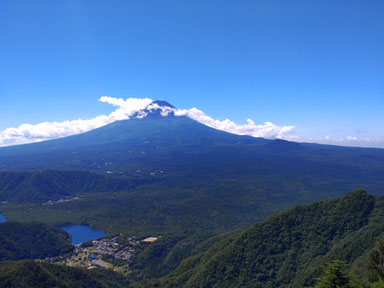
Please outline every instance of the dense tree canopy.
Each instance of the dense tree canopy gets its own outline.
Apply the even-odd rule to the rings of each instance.
[[[299,206],[289,211],[274,215],[263,222],[255,225],[234,239],[214,244],[208,251],[194,256],[187,259],[170,275],[156,284],[167,287],[179,287],[184,285],[190,287],[297,287],[314,285],[314,281],[321,273],[321,267],[330,261],[338,259],[345,261],[350,264],[372,247],[376,238],[384,229],[384,211],[382,207],[383,199],[377,199],[362,190],[357,190],[339,199],[328,201],[323,201],[304,206]]]
[[[27,223],[5,222],[0,224],[0,261],[8,260],[27,259],[33,259],[51,257],[67,253],[73,250],[69,234],[61,229],[53,227],[40,223]]]

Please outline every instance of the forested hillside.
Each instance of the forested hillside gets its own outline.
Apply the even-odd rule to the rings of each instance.
[[[384,199],[371,196],[362,190],[357,190],[339,199],[328,201],[323,201],[304,206],[299,206],[286,212],[271,216],[266,221],[256,224],[235,238],[231,237],[215,244],[206,252],[198,254],[183,261],[179,267],[170,275],[161,281],[157,282],[155,286],[168,287],[290,287],[306,287],[314,284],[315,278],[319,276],[324,265],[333,260],[341,260],[351,264],[370,249],[374,244],[376,239],[384,230]]]
[[[23,260],[12,263],[4,264],[0,264],[0,288],[40,288],[44,287],[49,288],[71,288],[75,287],[84,288],[115,288],[130,287],[129,282],[127,278],[116,272],[106,269],[92,269],[90,270],[70,267],[63,265],[49,264],[28,260]]]
[[[168,275],[153,281],[152,277],[160,277],[176,263],[181,260],[180,255],[170,248],[176,243],[177,250],[188,244],[177,238],[165,237],[147,246],[143,246],[131,267],[133,273],[124,276],[115,272],[101,269],[83,270],[64,266],[26,261],[4,264],[0,265],[0,283],[5,283],[3,287],[75,287],[128,287],[134,283],[150,287],[280,287],[284,288],[309,287],[314,285],[318,287],[338,277],[354,284],[346,287],[379,287],[384,279],[384,269],[380,266],[384,258],[384,238],[378,238],[384,231],[384,198],[368,195],[364,190],[358,189],[338,199],[318,202],[309,205],[299,206],[285,212],[276,214],[244,231],[237,231],[213,237],[189,248],[190,256]],[[64,232],[38,224],[1,223],[0,227],[2,259],[40,258],[64,253],[70,249],[68,235]]]
[[[61,255],[72,251],[73,247],[71,243],[69,234],[61,229],[53,227],[40,223],[27,223],[5,222],[0,224],[0,261],[8,260],[29,259],[36,259]]]
[[[135,182],[130,180],[80,171],[61,171],[44,170],[32,172],[0,172],[0,201],[25,202],[37,202],[41,203],[50,200],[56,200],[60,198],[93,192],[113,192],[123,190],[128,190],[135,186]]]

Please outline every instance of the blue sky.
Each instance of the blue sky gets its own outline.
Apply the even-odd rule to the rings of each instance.
[[[181,109],[196,107],[215,119],[223,120],[227,118],[243,125],[248,118],[259,124],[269,121],[281,126],[296,125],[292,139],[325,143],[384,147],[384,1],[304,1],[165,1],[98,1],[94,0],[58,1],[14,1],[2,0],[0,6],[0,131],[26,123],[35,124],[45,122],[86,119],[111,113],[115,108],[97,100],[104,95],[117,98],[146,98],[166,100]]]

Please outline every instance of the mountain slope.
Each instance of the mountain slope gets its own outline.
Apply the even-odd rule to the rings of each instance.
[[[171,115],[163,117],[158,114],[152,114],[142,119],[134,119],[118,121],[83,134],[38,143],[0,148],[0,170],[16,170],[25,169],[32,170],[45,168],[54,169],[76,169],[81,168],[87,170],[103,171],[113,168],[121,167],[122,171],[131,169],[129,162],[121,166],[122,162],[133,161],[137,166],[137,162],[153,160],[154,164],[166,160],[168,156],[172,157],[173,153],[198,151],[205,146],[212,148],[219,144],[232,144],[240,141],[245,142],[257,143],[264,140],[238,136],[213,129],[186,117],[178,117]]]
[[[32,172],[0,172],[0,201],[25,202],[36,202],[41,203],[50,200],[54,200],[83,193],[96,192],[114,192],[124,190],[128,190],[136,185],[135,181],[131,180],[113,177],[86,172],[76,171],[43,171]]]
[[[368,189],[374,194],[382,193],[384,185],[384,149],[368,149],[297,143],[280,140],[271,140],[231,134],[208,127],[187,117],[170,115],[163,117],[157,110],[142,119],[135,118],[128,120],[118,121],[83,134],[76,135],[60,139],[31,144],[0,148],[0,171],[21,171],[43,169],[89,171],[123,176],[136,177],[140,179],[153,178],[170,181],[175,185],[182,180],[184,186],[194,186],[197,180],[203,184],[216,182],[218,187],[232,185],[242,191],[255,187],[271,195],[279,194],[274,185],[283,185],[287,180],[294,183],[293,190],[287,192],[290,199],[285,201],[310,201],[339,196],[357,187]],[[321,191],[327,191],[325,195],[320,195]]]
[[[172,287],[300,287],[314,284],[313,280],[320,274],[321,267],[330,260],[338,259],[351,263],[371,248],[376,239],[384,230],[384,198],[377,199],[361,190],[357,190],[339,199],[320,202],[305,206],[299,206],[291,210],[272,216],[265,221],[255,225],[235,238],[231,237],[212,246],[208,251],[184,260],[180,266],[169,276],[157,283],[157,286]]]
[[[73,287],[86,288],[90,287],[97,288],[114,287],[112,288],[129,287],[129,282],[125,277],[118,273],[107,269],[95,269],[89,270],[65,266],[65,265],[48,264],[29,260],[24,260],[13,263],[9,263],[0,265],[0,287],[3,288],[7,287],[8,288],[39,288],[43,287],[50,288],[68,288]]]
[[[61,229],[53,227],[40,223],[27,223],[5,222],[0,224],[0,262],[6,260],[31,259],[35,259],[49,257],[53,257],[73,251],[73,247],[71,244],[69,234]]]

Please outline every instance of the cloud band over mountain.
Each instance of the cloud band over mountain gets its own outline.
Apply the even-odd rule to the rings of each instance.
[[[16,128],[8,128],[0,132],[0,146],[5,146],[30,143],[59,138],[86,132],[108,124],[118,120],[125,120],[134,117],[142,118],[146,116],[144,109],[149,110],[160,109],[163,116],[165,116],[172,112],[177,116],[186,116],[208,126],[231,133],[243,135],[249,135],[257,137],[274,138],[281,138],[292,131],[296,127],[292,126],[279,126],[267,121],[262,125],[256,125],[252,120],[248,119],[247,124],[239,125],[232,121],[227,119],[222,121],[214,119],[195,108],[182,110],[173,108],[160,106],[156,104],[151,104],[153,101],[147,98],[143,99],[133,98],[126,99],[104,96],[99,99],[102,102],[110,104],[116,107],[116,110],[108,115],[101,115],[91,119],[85,120],[81,119],[61,122],[45,122],[33,125],[29,124],[23,124]]]
[[[16,128],[8,128],[0,132],[0,147],[13,145],[30,143],[59,138],[82,133],[98,128],[118,120],[125,120],[133,117],[140,118],[144,118],[147,114],[154,110],[161,110],[161,115],[166,116],[171,113],[177,116],[186,116],[210,127],[220,130],[235,134],[272,139],[303,140],[292,133],[296,126],[279,126],[270,122],[266,122],[263,124],[256,124],[249,118],[246,124],[240,125],[228,119],[224,120],[217,120],[207,115],[202,111],[196,108],[186,109],[179,109],[168,107],[158,105],[148,98],[143,99],[135,98],[130,98],[126,99],[103,96],[98,100],[112,105],[117,108],[108,115],[101,115],[91,119],[85,120],[81,119],[59,122],[45,122],[33,125],[29,124],[23,124]],[[349,136],[345,138],[345,143],[356,142],[359,140]],[[331,143],[331,139],[317,139],[318,140],[309,142]],[[343,139],[339,138],[336,144],[343,145]]]

